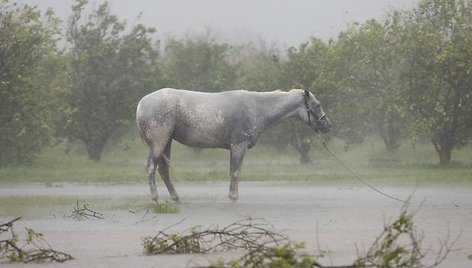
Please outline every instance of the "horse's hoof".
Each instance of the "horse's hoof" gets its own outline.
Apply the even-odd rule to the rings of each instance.
[[[179,203],[180,203],[180,199],[179,196],[173,196],[171,197],[174,202]]]
[[[152,196],[152,200],[157,203],[159,198],[158,198],[157,194],[156,196]]]
[[[229,200],[230,199],[232,203],[236,203],[238,199],[238,195],[230,194],[229,196]]]

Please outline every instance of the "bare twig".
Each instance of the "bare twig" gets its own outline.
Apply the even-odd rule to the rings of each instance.
[[[170,225],[166,227],[162,230],[163,232],[167,230],[180,224],[186,220],[186,218],[183,218],[177,222]]]
[[[437,266],[443,262],[449,254],[451,252],[455,251],[454,246],[462,235],[462,229],[459,233],[451,242],[450,237],[450,231],[448,227],[447,237],[443,240],[439,240],[440,247],[438,252],[437,255],[435,262],[430,265],[425,267],[433,267]]]
[[[158,217],[156,216],[158,215],[152,215],[151,217],[147,217],[147,216],[149,212],[149,208],[146,208],[141,219],[133,224],[135,225],[146,222],[150,221]],[[129,211],[132,213],[138,213],[138,211]]]
[[[1,224],[0,227],[0,234],[4,232],[9,232],[7,231],[12,230],[12,227],[15,222],[21,219],[21,217],[18,217],[6,223]]]

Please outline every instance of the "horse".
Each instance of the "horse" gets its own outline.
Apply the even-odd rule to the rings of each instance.
[[[169,88],[163,88],[144,96],[137,105],[136,120],[141,137],[149,147],[149,155],[146,165],[152,200],[158,202],[158,196],[155,179],[156,167],[172,199],[178,203],[179,197],[169,177],[169,161],[171,157],[171,145],[173,140],[188,146],[200,148],[222,148],[230,150],[230,181],[229,198],[233,201],[238,200],[238,187],[242,162],[247,150],[255,145],[259,137],[264,131],[288,118],[297,117],[308,125],[317,133],[326,133],[330,131],[331,124],[320,103],[313,94],[307,90],[295,89],[288,91],[254,92],[243,90],[236,90],[212,93]]]

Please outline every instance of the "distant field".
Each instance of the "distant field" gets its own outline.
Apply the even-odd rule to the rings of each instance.
[[[381,142],[374,140],[365,142],[361,145],[352,147],[349,151],[344,151],[343,143],[335,140],[328,145],[350,168],[370,182],[377,184],[394,186],[399,185],[472,185],[472,147],[465,147],[453,152],[453,163],[447,166],[437,166],[437,157],[431,144],[417,145],[415,149],[406,143],[392,155],[387,153]],[[31,165],[11,167],[0,169],[0,183],[27,183],[31,182],[48,183],[61,182],[134,184],[147,182],[144,163],[149,151],[139,138],[124,141],[106,151],[100,163],[91,162],[79,146],[74,147],[70,153],[66,154],[62,145],[46,149]],[[301,165],[297,153],[291,149],[283,152],[261,145],[249,150],[243,163],[242,180],[251,181],[281,181],[333,185],[355,185],[359,184],[348,171],[333,159],[318,145],[312,148],[312,163]],[[216,149],[197,151],[174,142],[172,153],[172,162],[174,167],[173,180],[178,182],[193,181],[228,181],[229,151]]]

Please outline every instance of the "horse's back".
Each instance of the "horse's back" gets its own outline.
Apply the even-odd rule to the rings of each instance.
[[[231,91],[216,93],[200,92],[168,88],[164,88],[153,92],[142,98],[138,105],[136,117],[138,125],[142,132],[146,132],[146,128],[157,132],[161,128],[163,132],[167,128],[171,128],[173,138],[184,144],[199,147],[227,147],[228,141],[228,129],[231,125],[232,115],[236,106],[239,93],[236,91]]]
[[[155,91],[143,97],[138,105],[137,114],[146,114],[155,113],[158,111],[168,112],[169,109],[176,108],[181,111],[191,110],[197,106],[202,107],[204,106],[209,109],[221,109],[229,112],[234,107],[238,107],[238,104],[245,99],[250,99],[250,97],[244,95],[251,94],[247,91],[241,90],[235,90],[219,92],[206,92],[185,90],[181,89],[164,88]]]

